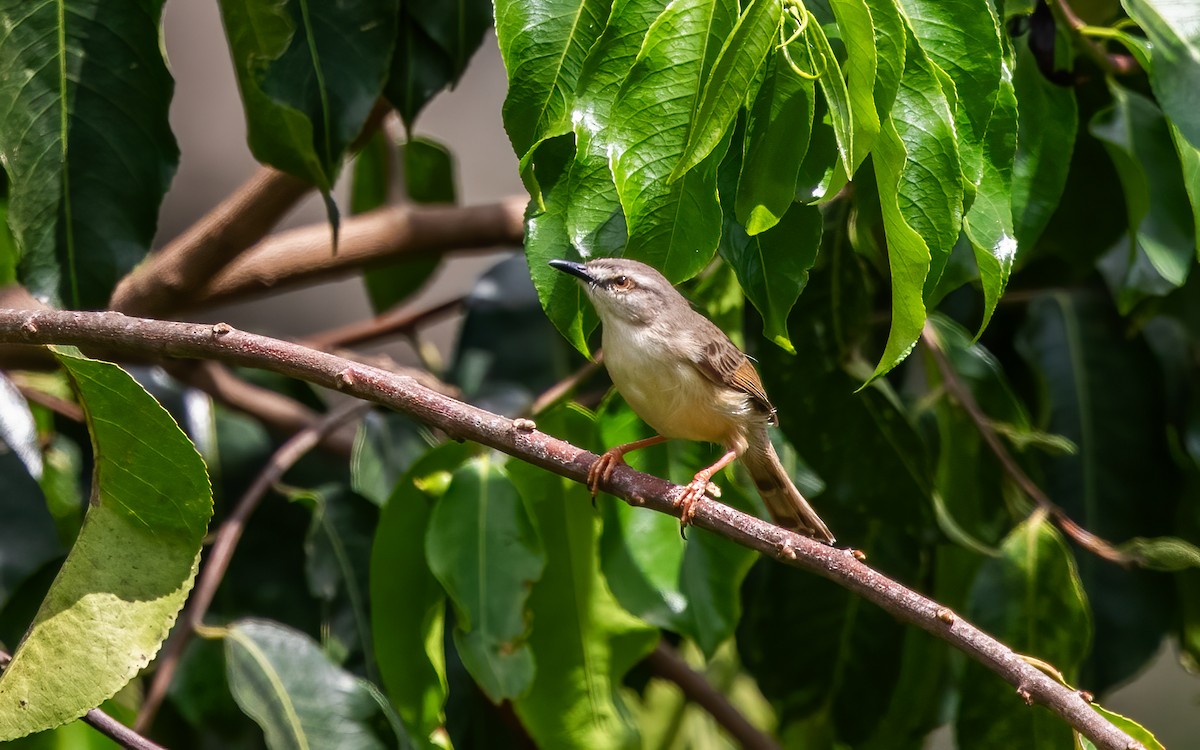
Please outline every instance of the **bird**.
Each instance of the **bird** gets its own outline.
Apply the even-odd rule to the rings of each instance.
[[[690,524],[704,495],[720,493],[710,480],[718,471],[740,458],[776,524],[832,545],[835,537],[794,484],[781,463],[767,432],[779,421],[752,360],[736,346],[722,330],[696,310],[656,268],[627,258],[596,258],[583,263],[559,259],[549,261],[549,266],[578,278],[601,321],[604,362],[614,386],[637,415],[658,434],[653,437],[610,448],[591,465],[586,483],[594,496],[629,452],[673,439],[719,443],[726,451],[715,463],[697,472],[678,500],[683,525]]]

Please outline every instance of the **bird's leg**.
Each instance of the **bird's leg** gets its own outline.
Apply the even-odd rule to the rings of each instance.
[[[590,468],[587,479],[587,485],[591,492],[593,501],[600,488],[601,484],[609,481],[616,466],[624,463],[624,454],[664,442],[668,439],[659,435],[611,448],[595,460]]]
[[[730,450],[721,457],[717,462],[695,474],[693,481],[687,485],[684,491],[675,503],[680,507],[680,518],[681,528],[690,524],[694,517],[698,503],[713,486],[710,482],[712,476],[735,460],[739,455],[737,451]]]

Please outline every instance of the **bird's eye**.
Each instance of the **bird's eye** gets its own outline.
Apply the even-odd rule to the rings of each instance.
[[[611,284],[616,290],[627,291],[633,288],[634,285],[633,280],[626,276],[622,275],[615,278]]]

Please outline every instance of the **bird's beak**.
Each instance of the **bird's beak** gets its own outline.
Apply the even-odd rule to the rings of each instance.
[[[548,262],[549,265],[557,270],[564,272],[577,277],[589,283],[594,283],[594,278],[584,264],[560,259],[555,259]]]

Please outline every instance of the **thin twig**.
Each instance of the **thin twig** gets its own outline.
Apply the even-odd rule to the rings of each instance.
[[[158,659],[154,676],[135,724],[137,731],[148,731],[166,694],[180,658],[193,632],[202,622],[228,567],[249,518],[267,493],[295,463],[320,443],[323,437],[367,410],[371,405],[364,402],[352,402],[330,412],[319,421],[296,433],[275,452],[249,488],[240,499],[232,512],[220,525],[204,566],[177,627]]]
[[[230,364],[263,368],[388,406],[455,438],[475,441],[582,484],[598,456],[515,421],[436,393],[410,379],[287,342],[235,330],[226,324],[206,325],[131,318],[113,313],[0,310],[0,343],[101,345],[115,351],[147,355],[218,359]],[[1005,646],[943,605],[896,582],[858,560],[853,551],[835,548],[769,523],[707,498],[696,505],[693,524],[779,561],[818,574],[876,604],[899,619],[919,627],[949,643],[1007,681],[1030,701],[1046,705],[1102,750],[1132,750],[1143,746],[1095,711],[1078,693],[1068,690]],[[601,488],[637,506],[678,517],[683,487],[620,465]]]
[[[388,311],[372,319],[353,323],[306,337],[302,343],[313,348],[325,350],[354,346],[398,334],[410,334],[416,329],[436,319],[460,310],[465,302],[465,297],[458,297],[440,303],[429,308],[413,311],[408,305]]]
[[[26,400],[44,407],[74,422],[83,422],[85,416],[82,407],[75,403],[58,397],[20,382],[16,383],[18,390]]]
[[[1051,521],[1083,548],[1096,555],[1119,565],[1128,567],[1135,564],[1135,559],[1117,549],[1110,543],[1084,529],[1072,520],[1061,507],[1051,500],[1045,493],[1024,471],[1012,456],[998,436],[989,419],[951,365],[942,348],[941,341],[932,325],[927,322],[922,333],[922,338],[938,366],[946,390],[960,405],[975,425],[981,436],[1004,470],[1014,482],[1036,505],[1044,510]]]
[[[162,746],[150,740],[124,725],[98,708],[93,708],[80,718],[84,722],[128,750],[166,750]],[[6,652],[0,649],[0,671],[11,661],[11,656]]]
[[[433,257],[454,251],[485,251],[504,246],[518,246],[522,243],[526,197],[514,197],[498,203],[464,207],[440,205],[408,205],[387,207],[348,218],[342,222],[337,253],[333,252],[328,225],[322,223],[282,232],[265,239],[212,276],[190,298],[181,298],[173,310],[196,308],[339,277],[404,259]]]
[[[1141,68],[1136,59],[1130,55],[1107,52],[1103,44],[1088,37],[1082,31],[1087,25],[1074,11],[1067,0],[1047,0],[1050,9],[1057,22],[1065,27],[1078,47],[1105,73],[1111,75],[1131,75],[1139,72]]]
[[[654,650],[645,660],[655,674],[678,685],[685,697],[705,710],[717,721],[741,747],[750,750],[779,750],[780,746],[773,738],[755,726],[719,691],[711,685],[704,675],[691,668],[677,651],[661,639]]]
[[[593,361],[588,362],[562,380],[547,389],[535,399],[528,412],[533,416],[539,415],[549,408],[570,395],[582,383],[598,371],[600,365],[603,361],[603,350],[597,350],[593,356]]]

